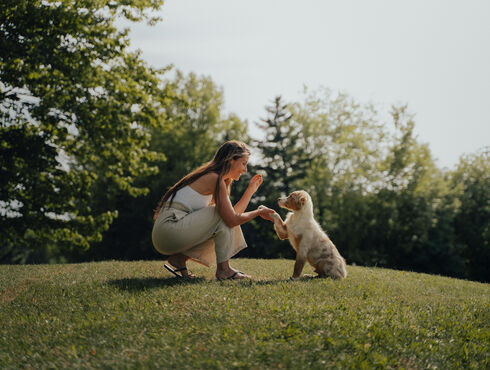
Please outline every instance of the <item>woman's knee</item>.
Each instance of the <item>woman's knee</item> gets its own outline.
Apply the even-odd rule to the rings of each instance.
[[[232,235],[233,231],[233,229],[228,226],[224,221],[220,221],[217,226],[216,233],[220,232],[221,233]]]

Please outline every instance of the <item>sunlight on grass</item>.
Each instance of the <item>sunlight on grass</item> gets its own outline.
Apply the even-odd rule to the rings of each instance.
[[[163,262],[109,262],[63,265],[17,266],[0,266],[0,344],[0,368],[37,367],[112,367],[121,368],[144,367],[209,368],[299,368],[352,367],[457,368],[461,367],[488,368],[490,364],[490,285],[435,276],[390,270],[348,266],[349,277],[343,281],[305,278],[289,281],[294,262],[287,260],[257,260],[237,259],[232,265],[254,276],[254,281],[215,281],[214,271],[192,263],[190,268],[202,278],[192,281],[177,280],[163,269]],[[304,273],[313,273],[308,267]]]

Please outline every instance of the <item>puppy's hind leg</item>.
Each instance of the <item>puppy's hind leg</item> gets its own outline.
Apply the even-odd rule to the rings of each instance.
[[[324,261],[320,261],[315,267],[314,272],[316,272],[317,273],[319,278],[323,278],[327,277],[327,276],[324,270]]]
[[[345,278],[347,274],[345,267],[345,263],[339,259],[332,256],[332,257],[319,261],[316,271],[320,277],[330,277],[334,279],[338,279],[341,280]]]

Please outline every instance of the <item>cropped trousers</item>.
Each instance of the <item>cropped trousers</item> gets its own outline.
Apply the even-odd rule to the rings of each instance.
[[[168,203],[161,208],[152,230],[152,240],[155,248],[160,254],[171,255],[179,253],[186,255],[192,259],[209,267],[215,262],[220,263],[228,260],[247,246],[240,226],[229,228],[221,217],[214,206],[209,206],[192,212],[185,206],[177,202],[173,202],[169,208]]]

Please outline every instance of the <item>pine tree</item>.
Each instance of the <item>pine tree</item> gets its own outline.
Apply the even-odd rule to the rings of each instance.
[[[294,190],[295,181],[303,178],[306,174],[308,159],[304,144],[304,138],[302,134],[301,127],[294,122],[286,104],[283,103],[281,96],[277,96],[274,100],[273,105],[265,108],[269,116],[257,124],[265,133],[265,139],[256,141],[256,146],[259,150],[262,156],[261,163],[258,168],[265,172],[267,186],[272,191],[271,197],[277,197],[280,195],[287,195]]]

